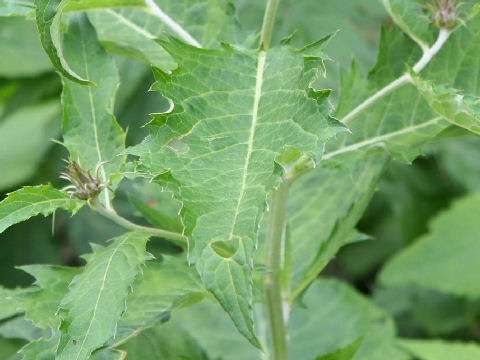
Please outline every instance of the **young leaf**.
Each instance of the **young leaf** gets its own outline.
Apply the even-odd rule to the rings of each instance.
[[[49,185],[41,185],[39,186],[28,186],[8,194],[7,198],[0,202],[0,233],[10,226],[28,219],[33,216],[40,214],[46,216],[52,213],[59,208],[64,209],[74,214],[86,203],[77,199],[72,199],[63,191],[58,190]]]
[[[470,360],[480,358],[480,346],[476,343],[459,342],[436,340],[405,340],[398,340],[399,347],[406,350],[406,351],[420,360]]]
[[[94,83],[89,80],[82,77],[72,70],[64,57],[61,45],[61,35],[60,31],[61,23],[61,16],[64,8],[68,2],[68,0],[35,0],[35,5],[36,9],[35,16],[42,46],[49,57],[53,65],[62,75],[71,80],[86,85],[94,85]]]
[[[141,271],[140,266],[148,257],[144,247],[149,235],[139,232],[131,232],[114,239],[109,246],[98,250],[91,255],[83,273],[75,277],[69,287],[69,291],[62,301],[58,312],[61,319],[61,337],[57,352],[57,359],[88,359],[92,351],[104,345],[107,340],[115,334],[118,320],[125,309],[125,302],[131,285],[136,277]]]
[[[325,44],[327,38],[301,51],[285,47],[276,48],[268,52],[238,51],[226,45],[222,50],[205,50],[186,45],[174,39],[161,43],[180,65],[170,75],[156,69],[157,82],[152,87],[173,101],[173,110],[166,114],[157,114],[148,126],[152,134],[139,146],[128,151],[139,156],[141,160],[161,182],[171,189],[178,200],[183,202],[182,216],[191,249],[190,256],[208,290],[212,291],[233,320],[241,333],[254,344],[259,345],[254,335],[251,310],[252,298],[251,280],[256,236],[268,193],[281,179],[274,160],[286,146],[295,147],[312,158],[318,159],[325,141],[345,128],[329,116],[329,91],[315,91],[310,87],[324,61],[317,54]]]
[[[478,209],[480,205],[480,193],[475,193],[459,200],[448,210],[442,213],[431,222],[429,234],[423,236],[410,246],[400,252],[387,262],[380,275],[380,282],[388,286],[414,284],[439,291],[472,298],[480,297],[480,280],[478,276],[478,259],[477,255],[480,248],[478,237],[480,226],[477,220]]]
[[[113,114],[114,97],[119,83],[118,73],[113,59],[99,45],[93,28],[83,14],[75,14],[70,21],[68,31],[65,35],[64,51],[72,66],[81,74],[91,79],[97,83],[97,87],[83,86],[64,78],[64,89],[62,95],[64,114],[62,128],[64,143],[69,151],[72,160],[80,159],[82,166],[86,169],[94,169],[99,166],[99,176],[102,182],[107,182],[112,173],[119,170],[124,161],[124,156],[118,156],[124,148],[125,135],[122,129],[118,124]],[[109,194],[105,190],[105,197],[108,198]]]

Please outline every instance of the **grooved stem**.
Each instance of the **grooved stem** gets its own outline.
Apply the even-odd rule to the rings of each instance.
[[[285,180],[278,188],[272,192],[270,206],[270,212],[266,238],[266,260],[268,268],[268,272],[264,280],[264,284],[267,312],[269,321],[274,360],[288,360],[288,340],[286,319],[284,317],[284,308],[281,283],[281,273],[283,266],[282,256],[285,240],[285,228],[286,224],[285,220],[290,180]]]

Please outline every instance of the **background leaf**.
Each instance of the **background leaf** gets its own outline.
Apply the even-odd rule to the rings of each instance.
[[[62,333],[57,353],[58,359],[68,359],[74,356],[78,359],[88,359],[92,351],[102,346],[109,338],[115,334],[117,323],[121,315],[125,310],[125,302],[129,289],[135,278],[140,272],[140,267],[147,258],[145,247],[148,235],[141,233],[131,232],[116,238],[108,247],[100,249],[88,257],[88,262],[84,272],[73,279],[69,287],[69,291],[60,304],[59,315],[62,320],[60,329]]]

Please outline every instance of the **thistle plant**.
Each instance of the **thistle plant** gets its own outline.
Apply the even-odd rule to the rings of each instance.
[[[451,29],[455,27],[460,24],[465,24],[469,14],[465,11],[460,11],[461,7],[468,5],[467,3],[456,0],[428,0],[421,8],[426,10],[428,14],[427,16],[429,20],[435,27],[443,29]]]

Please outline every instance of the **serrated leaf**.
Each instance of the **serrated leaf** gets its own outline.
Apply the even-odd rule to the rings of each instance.
[[[470,360],[480,358],[480,347],[477,343],[471,342],[448,341],[438,340],[416,340],[412,339],[406,340],[398,340],[399,347],[408,351],[411,355],[420,360]]]
[[[7,198],[0,202],[0,232],[2,232],[7,228],[12,225],[28,219],[33,216],[40,214],[46,216],[52,213],[59,208],[66,210],[74,214],[86,203],[77,199],[72,199],[63,191],[58,190],[49,185],[41,185],[39,186],[28,186],[8,194]]]
[[[83,13],[71,17],[67,33],[65,35],[64,51],[72,66],[79,73],[91,79],[97,83],[97,87],[83,86],[64,78],[64,89],[62,95],[64,114],[62,129],[64,144],[69,151],[72,160],[80,159],[82,166],[86,169],[95,169],[100,163],[99,176],[102,182],[107,182],[111,174],[119,170],[124,161],[124,156],[117,156],[124,150],[125,134],[117,122],[113,114],[114,97],[119,83],[118,72],[114,60],[102,49],[97,40],[94,30]],[[108,198],[109,194],[105,190],[105,197]]]
[[[413,83],[430,106],[438,115],[443,117],[451,122],[468,130],[476,134],[480,134],[480,97],[464,95],[460,94],[458,90],[437,85],[430,81],[422,79],[418,76],[412,75]]]
[[[338,164],[352,162],[370,154],[386,151],[399,160],[410,162],[422,152],[421,146],[433,141],[452,124],[475,130],[475,117],[471,115],[467,122],[464,118],[454,115],[461,112],[458,108],[453,109],[452,104],[456,94],[450,93],[444,97],[450,108],[445,107],[445,102],[440,106],[432,101],[428,102],[419,93],[417,87],[409,82],[382,96],[382,89],[387,85],[404,74],[409,74],[406,65],[412,67],[421,57],[420,49],[414,43],[395,28],[389,30],[383,29],[379,53],[376,65],[367,78],[363,77],[355,67],[341,74],[341,88],[337,116],[348,122],[352,135],[339,135],[338,140],[328,143],[323,164],[333,163]],[[476,66],[476,54],[480,46],[480,16],[474,16],[469,20],[468,29],[460,28],[450,35],[441,49],[432,59],[426,68],[419,73],[421,77],[433,83],[436,89],[441,83],[451,88],[459,89],[467,95],[475,94],[475,85],[464,69],[469,69]],[[470,113],[476,105],[470,101],[471,97],[466,96],[464,102],[457,104],[464,107],[468,105]],[[377,99],[371,100],[375,95],[380,95]]]
[[[31,321],[36,326],[43,329],[51,328],[52,329],[57,329],[59,325],[59,319],[56,315],[60,302],[67,292],[69,284],[75,275],[79,274],[83,268],[78,268],[49,265],[26,265],[19,268],[33,276],[36,280],[33,287],[15,297],[15,301],[19,309],[25,310],[25,318]]]
[[[194,268],[189,266],[184,259],[165,256],[161,263],[153,262],[149,262],[143,270],[143,274],[132,285],[133,291],[128,297],[126,302],[128,311],[124,313],[119,323],[119,327],[131,328],[135,329],[155,324],[161,321],[163,316],[173,310],[201,300],[205,294],[205,290]]]
[[[121,9],[110,9],[89,11],[88,15],[96,29],[102,44],[109,50],[141,61],[145,61],[165,71],[175,69],[175,61],[162,47],[155,39],[166,39],[165,35],[169,33],[188,43],[210,48],[219,46],[219,41],[225,41],[239,44],[246,41],[247,34],[240,30],[235,18],[232,4],[227,0],[210,1],[206,0],[157,0],[156,3],[164,14],[170,18],[180,32],[155,15],[148,8],[140,9],[127,8]],[[190,38],[182,37],[182,32],[186,32]]]
[[[319,168],[297,180],[292,186],[288,205],[288,218],[292,245],[291,249],[293,265],[292,269],[293,296],[297,296],[310,282],[314,280],[342,246],[352,237],[348,236],[354,233],[355,226],[365,210],[376,188],[379,178],[386,163],[386,156],[371,156],[348,169]]]
[[[61,16],[64,8],[68,2],[68,0],[35,0],[35,5],[36,9],[35,14],[36,22],[40,35],[40,39],[43,47],[50,59],[53,65],[62,75],[71,80],[86,85],[95,85],[91,81],[80,76],[75,71],[71,69],[64,56],[61,44],[61,35],[60,31],[61,25]]]
[[[99,250],[90,257],[83,273],[75,277],[69,287],[69,291],[62,301],[58,313],[61,319],[61,337],[57,352],[57,359],[87,359],[94,350],[104,345],[107,340],[115,334],[119,318],[126,309],[125,302],[131,285],[136,277],[141,271],[140,267],[147,258],[145,245],[149,235],[139,232],[131,232],[116,238],[109,246]]]
[[[448,210],[443,212],[432,221],[429,234],[421,237],[414,243],[397,254],[385,264],[379,278],[382,283],[390,286],[397,285],[415,284],[427,288],[466,297],[475,298],[480,297],[480,281],[478,276],[479,266],[477,256],[480,251],[478,240],[478,235],[480,228],[477,219],[478,209],[480,205],[480,193],[474,193],[459,200]]]
[[[305,53],[288,47],[273,49],[269,52],[239,51],[226,46],[221,50],[204,50],[185,45],[174,39],[162,45],[181,65],[170,74],[156,70],[157,81],[152,88],[173,100],[173,110],[167,114],[157,114],[149,125],[151,135],[139,146],[128,151],[139,156],[141,160],[162,183],[173,191],[177,199],[183,202],[182,216],[186,234],[190,242],[190,259],[194,262],[207,288],[212,291],[234,321],[240,332],[255,344],[259,345],[253,333],[251,308],[252,300],[252,263],[258,225],[264,209],[268,192],[280,181],[280,173],[273,162],[286,146],[295,147],[312,158],[318,158],[325,141],[335,133],[344,129],[329,114],[328,91],[314,91],[310,86],[324,61],[314,53],[321,50],[327,38],[313,46],[305,48]],[[230,248],[232,256],[216,250]]]
[[[23,347],[19,352],[22,356],[22,360],[55,360],[55,350],[59,339],[59,335],[58,331],[54,331],[51,337],[47,338],[42,338],[32,341]]]

